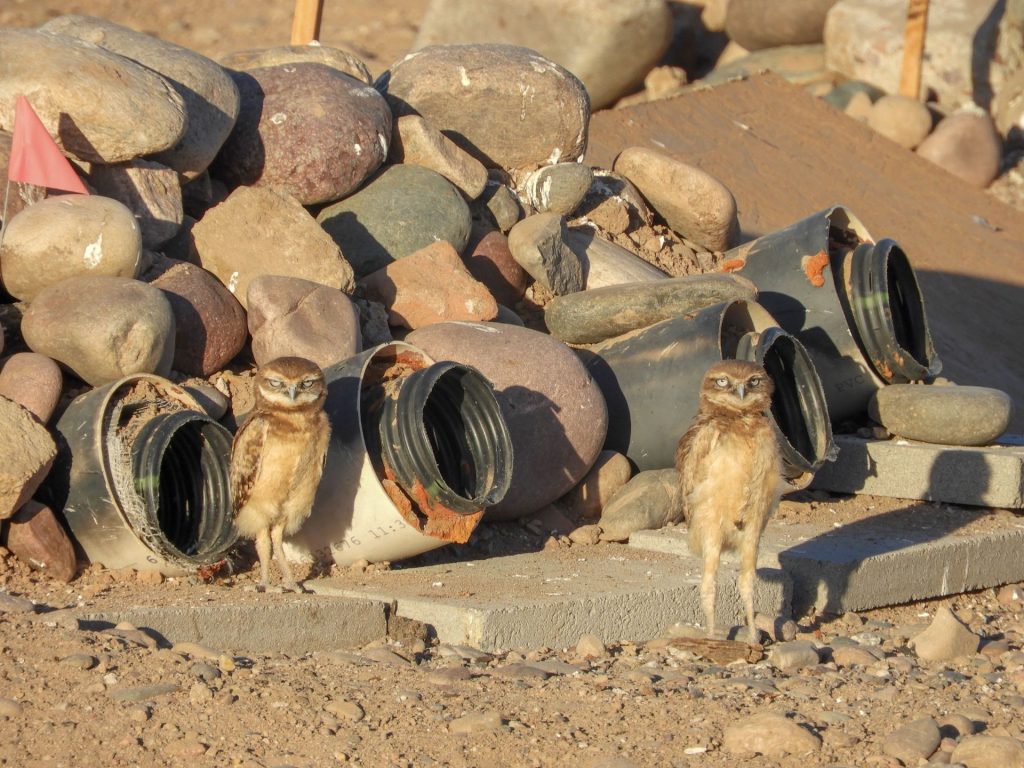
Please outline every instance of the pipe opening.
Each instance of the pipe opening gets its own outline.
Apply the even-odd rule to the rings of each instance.
[[[928,368],[931,363],[930,358],[933,352],[930,348],[930,340],[924,311],[923,300],[913,271],[905,254],[900,248],[894,247],[890,253],[887,266],[887,284],[889,305],[891,309],[895,341],[899,347],[908,351],[919,364]]]
[[[771,415],[777,430],[783,462],[784,475],[788,478],[795,478],[817,469],[830,455],[833,448],[831,428],[821,384],[808,353],[799,341],[785,332],[779,332],[770,338],[761,355],[761,363],[775,384],[775,391],[772,398]]]
[[[230,452],[230,436],[224,428],[196,412],[179,411],[152,416],[141,427],[131,444],[131,465],[136,502],[124,505],[141,537],[153,550],[171,559],[184,559],[194,564],[205,564],[220,558],[235,539],[230,506],[227,458]]]

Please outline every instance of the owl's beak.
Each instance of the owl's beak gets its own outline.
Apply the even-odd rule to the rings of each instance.
[[[288,392],[290,399],[295,400],[296,396],[297,388],[297,384],[293,384],[288,387]]]
[[[742,382],[736,385],[735,390],[741,400],[744,399],[745,393],[745,384]]]

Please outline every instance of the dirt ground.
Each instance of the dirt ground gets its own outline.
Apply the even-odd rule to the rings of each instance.
[[[43,577],[0,549],[0,592],[30,599],[36,606],[0,600],[0,766],[368,766],[582,766],[614,768],[657,766],[900,766],[884,749],[890,732],[913,719],[930,717],[940,722],[944,739],[931,761],[942,765],[970,731],[1022,739],[1019,713],[1024,705],[1024,614],[1018,592],[993,590],[852,615],[798,617],[798,637],[818,644],[821,664],[784,672],[768,662],[715,664],[674,647],[664,638],[645,643],[616,642],[585,657],[574,649],[514,649],[491,655],[415,639],[343,653],[289,657],[283,654],[243,655],[230,648],[160,647],[146,634],[81,626],[63,608],[85,609],[101,602],[199,604],[252,586],[251,553],[240,558],[241,572],[207,583],[88,568],[70,585]],[[32,26],[64,13],[88,13],[157,35],[216,58],[235,50],[288,43],[292,2],[262,0],[137,2],[132,0],[5,0],[0,6],[0,26]],[[409,49],[427,0],[349,0],[326,3],[320,40],[356,51],[375,76]],[[724,747],[726,729],[762,711],[780,712],[821,737],[822,747],[809,756],[739,758]],[[402,564],[402,578],[415,578],[416,563],[547,549],[553,557],[579,547],[527,523],[483,525],[472,542]],[[945,663],[919,660],[906,641],[932,619],[939,605],[949,606],[983,640],[980,652]],[[894,508],[892,500],[804,492],[784,502],[777,518],[786,523],[827,520],[839,524]],[[1004,520],[1011,513],[922,505],[908,514],[959,516],[975,531]],[[1021,178],[1010,173],[992,191],[1010,204],[1022,206]],[[378,566],[336,574],[359,584],[384,582],[392,571]],[[833,652],[851,643],[875,656],[871,663],[841,666]],[[272,595],[267,599],[306,599],[302,596]],[[621,545],[599,544],[604,554]]]

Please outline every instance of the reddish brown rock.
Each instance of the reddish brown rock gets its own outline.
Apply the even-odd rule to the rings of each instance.
[[[523,296],[532,279],[523,267],[514,259],[508,246],[508,238],[498,230],[484,231],[475,223],[471,240],[462,257],[471,275],[477,280],[484,284],[499,303],[512,308]]]
[[[169,302],[175,318],[175,344],[172,368],[183,373],[199,376],[207,376],[221,369],[242,350],[247,338],[246,314],[237,300],[214,275],[198,266],[186,262],[166,259],[158,276],[151,280],[151,284],[162,290]]]
[[[390,324],[414,329],[449,320],[485,321],[494,319],[498,313],[497,303],[484,285],[473,278],[450,243],[439,241],[362,278],[360,282],[367,298],[382,303],[388,310]]]
[[[77,558],[70,538],[50,508],[31,499],[10,519],[6,543],[7,548],[21,560],[34,569],[45,573],[58,580],[66,583],[73,579],[77,570]]]
[[[981,188],[987,187],[998,175],[1002,150],[1001,140],[989,115],[974,108],[967,108],[954,113],[941,120],[930,135],[917,147],[917,154],[929,160],[970,185]]]
[[[310,281],[267,274],[252,281],[248,293],[248,323],[252,338],[252,350],[255,361],[261,365],[279,356],[298,356],[307,358],[326,368],[361,351],[359,314],[350,298],[339,290]]]
[[[451,360],[476,367],[494,385],[510,433],[515,458],[510,488],[505,498],[485,513],[488,519],[509,519],[533,513],[570,491],[588,472],[603,446],[609,419],[603,395],[574,352],[568,346],[546,334],[513,325],[461,322],[434,324],[409,333],[405,339],[438,360]]]
[[[306,205],[336,200],[354,191],[386,159],[391,138],[392,114],[385,101],[374,88],[330,67],[315,63],[293,63],[231,73],[240,92],[241,106],[235,126],[211,167],[211,174],[234,186],[262,186],[282,188]]]
[[[602,450],[593,466],[581,482],[562,498],[570,512],[587,519],[596,519],[600,517],[603,509],[614,496],[632,478],[632,467],[625,455],[612,450]]]
[[[50,358],[33,352],[21,352],[13,355],[0,362],[0,395],[18,403],[38,418],[41,423],[46,424],[53,415],[61,395],[63,379],[60,369],[56,362]]]

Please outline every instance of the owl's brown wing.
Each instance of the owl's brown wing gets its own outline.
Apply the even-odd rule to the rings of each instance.
[[[677,463],[680,471],[681,490],[684,500],[690,497],[696,485],[700,483],[705,475],[707,463],[706,458],[716,448],[718,431],[712,425],[698,421],[684,435],[679,446]]]
[[[244,421],[235,434],[232,446],[229,482],[233,506],[236,512],[246,505],[249,499],[256,480],[260,472],[263,452],[268,430],[268,421],[262,414],[255,412]]]

